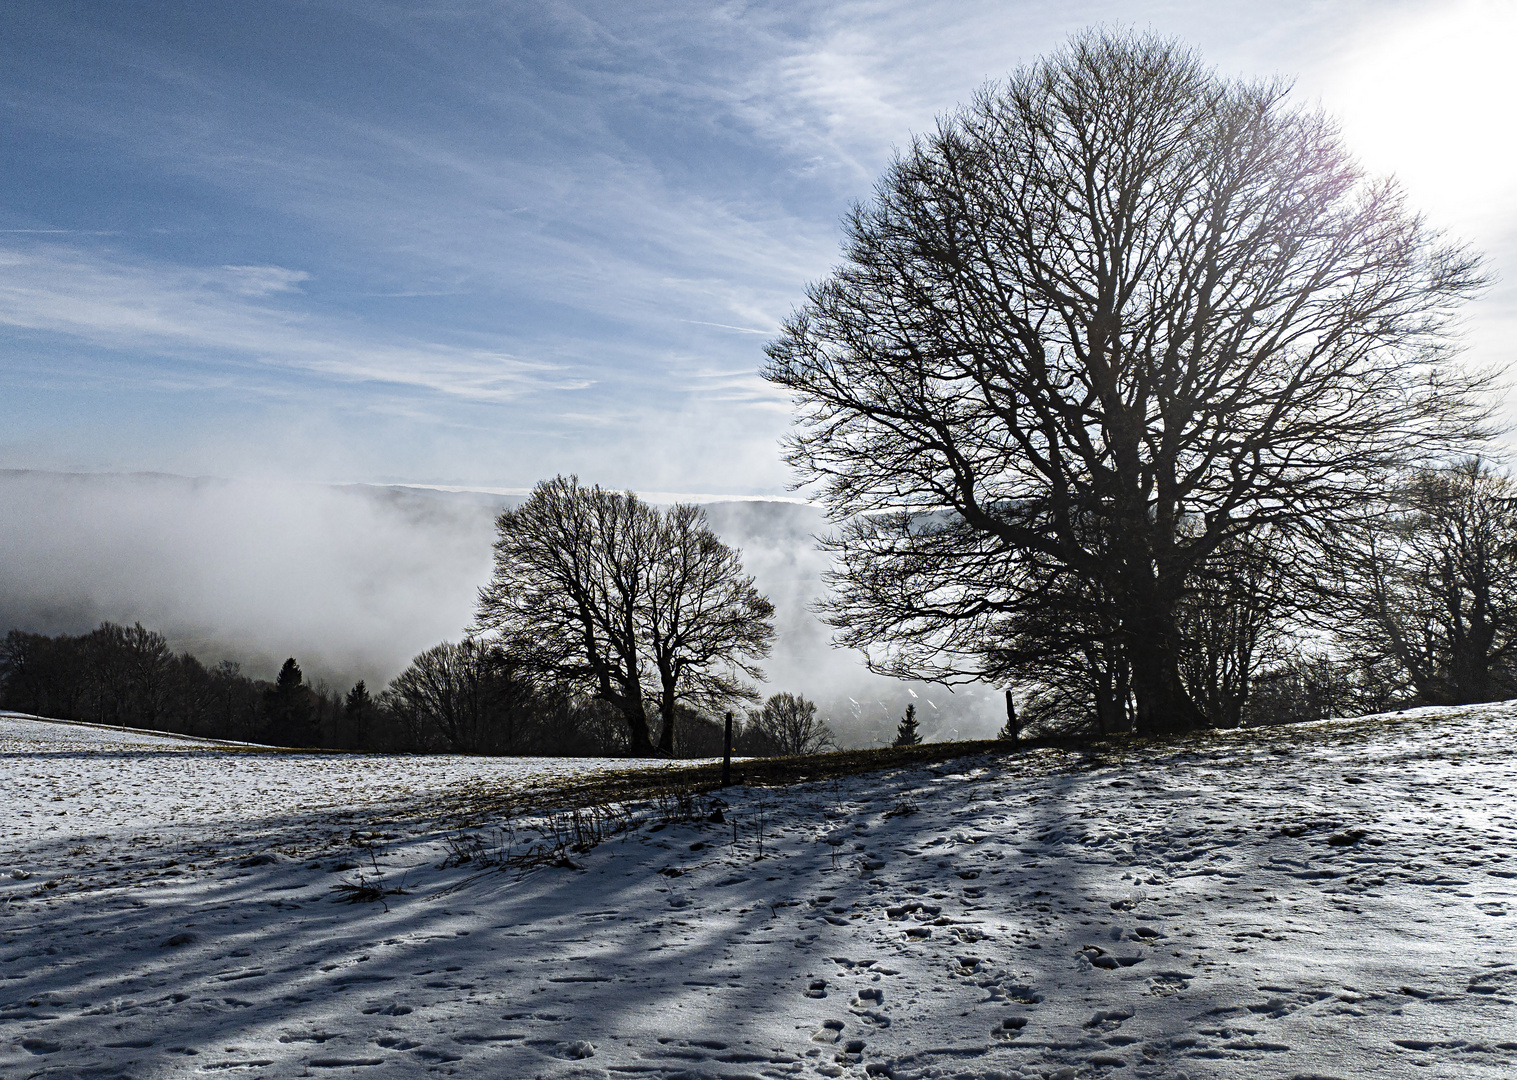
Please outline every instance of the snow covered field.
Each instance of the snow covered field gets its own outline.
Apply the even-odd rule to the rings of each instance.
[[[187,842],[203,837],[206,825],[240,826],[215,844],[286,843],[307,824],[315,828],[311,836],[324,840],[347,808],[356,824],[370,823],[377,814],[424,815],[437,803],[486,785],[560,782],[628,766],[625,759],[504,758],[275,753],[249,745],[37,719],[0,711],[0,778],[5,800],[5,831],[0,846],[8,858],[44,839],[69,848],[80,842],[136,843],[149,833],[161,844],[170,837]]]
[[[856,1077],[1511,1077],[1517,1068],[1517,708],[1508,704],[1418,712],[1095,756],[1044,749],[781,789],[728,789],[722,822],[659,823],[655,807],[633,808],[642,825],[556,867],[443,866],[461,847],[446,802],[494,783],[546,783],[571,768],[626,767],[622,764],[261,754],[15,719],[0,721],[0,1076],[187,1076]],[[340,904],[331,886],[377,872],[394,892],[374,903]],[[531,833],[520,821],[473,829],[485,852]]]

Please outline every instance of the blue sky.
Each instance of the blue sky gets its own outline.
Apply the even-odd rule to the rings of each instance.
[[[1289,0],[1279,3],[677,3],[95,2],[0,3],[0,467],[523,488],[556,471],[652,493],[773,496],[790,480],[776,450],[791,410],[756,374],[768,334],[837,256],[837,220],[852,199],[864,197],[893,151],[991,77],[1003,75],[1093,22],[1121,22],[1187,38],[1226,74],[1294,76],[1301,96],[1343,117],[1346,138],[1375,171],[1395,171],[1434,220],[1486,251],[1501,281],[1469,316],[1471,360],[1506,367],[1514,357],[1517,203],[1509,135],[1515,96],[1502,53],[1517,32],[1512,3]]]

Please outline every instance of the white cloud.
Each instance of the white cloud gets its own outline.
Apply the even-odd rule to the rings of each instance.
[[[299,283],[310,279],[311,275],[304,271],[292,270],[276,266],[237,266],[229,265],[221,268],[228,277],[227,286],[232,291],[250,296],[265,296],[278,293],[299,291]]]
[[[93,252],[55,247],[29,250],[0,249],[0,324],[74,338],[107,349],[170,354],[184,358],[223,361],[228,357],[268,366],[312,372],[343,381],[382,382],[480,401],[507,401],[541,388],[574,389],[587,383],[552,364],[529,361],[502,351],[388,339],[371,329],[258,301],[294,291],[306,273],[273,266],[202,268],[117,260]]]
[[[1431,7],[1423,0],[1291,0],[1270,6],[1165,0],[967,1],[951,5],[855,0],[820,6],[758,0],[699,8],[665,3],[374,3],[359,9],[332,6],[335,24],[359,17],[418,67],[404,94],[319,93],[262,65],[232,63],[153,36],[90,38],[99,28],[77,27],[94,53],[127,58],[118,105],[102,108],[100,86],[86,79],[14,95],[11,117],[40,130],[66,131],[144,174],[199,192],[226,222],[228,238],[193,254],[209,268],[153,261],[156,238],[131,230],[48,249],[0,236],[0,324],[119,351],[93,371],[158,387],[258,385],[313,410],[306,381],[268,377],[292,369],[376,388],[343,396],[342,408],[365,416],[333,438],[366,451],[343,460],[351,476],[494,478],[524,483],[568,465],[635,485],[694,490],[773,490],[785,480],[773,448],[789,410],[785,397],[757,378],[763,340],[837,258],[836,217],[850,198],[864,198],[892,151],[991,78],[1053,49],[1071,32],[1103,20],[1185,36],[1226,74],[1307,73],[1302,84],[1318,94],[1359,37]],[[1472,341],[1497,342],[1492,300],[1472,314]],[[223,469],[239,473],[280,440],[265,437]],[[234,238],[252,227],[263,239],[244,255]],[[522,395],[555,387],[580,391],[522,402]],[[100,460],[133,465],[136,452],[99,454]],[[173,425],[164,442],[184,442],[183,425]],[[175,252],[197,241],[176,232]]]

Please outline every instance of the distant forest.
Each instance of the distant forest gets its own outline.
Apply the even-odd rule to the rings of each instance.
[[[383,691],[373,695],[362,680],[345,691],[307,683],[296,659],[289,658],[273,682],[247,677],[235,661],[209,667],[187,652],[174,653],[164,636],[139,624],[129,627],[106,622],[88,633],[53,637],[12,629],[0,644],[0,708],[47,717],[283,746],[394,753],[454,753],[553,756],[616,756],[627,752],[627,730],[619,713],[606,703],[574,691],[536,688],[515,674],[502,651],[471,641],[441,644],[423,653]],[[738,719],[735,750],[750,755],[811,751],[831,744],[831,734],[805,699],[778,693],[762,708]],[[681,706],[672,738],[676,757],[707,757],[722,753],[724,726],[712,717]]]

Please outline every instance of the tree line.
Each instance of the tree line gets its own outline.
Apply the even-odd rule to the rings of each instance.
[[[127,627],[107,622],[86,634],[49,636],[12,629],[0,643],[0,708],[52,718],[280,746],[388,753],[450,753],[555,756],[616,756],[628,752],[629,736],[620,713],[606,703],[564,687],[556,693],[524,681],[502,649],[471,639],[442,643],[422,653],[382,691],[372,695],[362,680],[344,692],[308,683],[296,659],[286,659],[274,681],[250,678],[231,660],[208,667],[187,652],[175,654],[162,635],[138,625]],[[830,729],[806,698],[782,691],[739,717],[735,747],[738,754],[761,756],[811,753],[837,745]],[[722,754],[725,729],[718,718],[680,705],[671,741],[675,757],[708,757]]]
[[[1310,563],[1279,534],[1229,547],[1229,557],[1192,582],[1180,610],[1182,683],[1210,725],[1283,723],[1406,705],[1478,702],[1517,695],[1517,482],[1475,458],[1450,467],[1420,469],[1387,486],[1373,506]],[[51,637],[12,630],[0,645],[0,706],[38,715],[276,745],[384,752],[617,756],[632,752],[634,732],[615,682],[610,696],[598,697],[602,669],[538,636],[524,652],[510,635],[469,637],[426,649],[377,695],[360,681],[345,693],[306,683],[296,659],[288,659],[273,682],[249,678],[234,661],[208,667],[149,629],[105,623],[87,634]],[[1021,618],[983,654],[988,672],[1017,688],[1025,727],[1110,733],[1132,729],[1134,717],[1120,623],[1095,590],[1081,590],[1048,586],[1037,618]],[[812,753],[837,746],[831,730],[807,698],[782,691],[738,715],[736,752],[755,755]],[[642,723],[659,722],[658,744],[676,757],[714,757],[724,746],[720,715],[678,700],[683,687],[676,679],[671,695],[645,697]],[[756,690],[718,676],[702,684],[703,703],[719,706],[755,702]],[[491,613],[525,561],[519,547],[507,547],[510,563],[481,594],[481,612]],[[602,619],[626,601],[610,582],[583,590],[600,597]],[[716,562],[760,612],[730,548]],[[909,706],[894,740],[901,746],[920,741],[914,707]],[[560,493],[589,502],[606,494],[553,480]],[[512,535],[520,510],[502,515],[502,535]],[[621,664],[638,646],[636,631],[625,642]],[[673,698],[672,724],[663,718],[663,704]],[[544,664],[543,656],[569,657],[569,663]],[[754,641],[753,628],[728,641]]]

